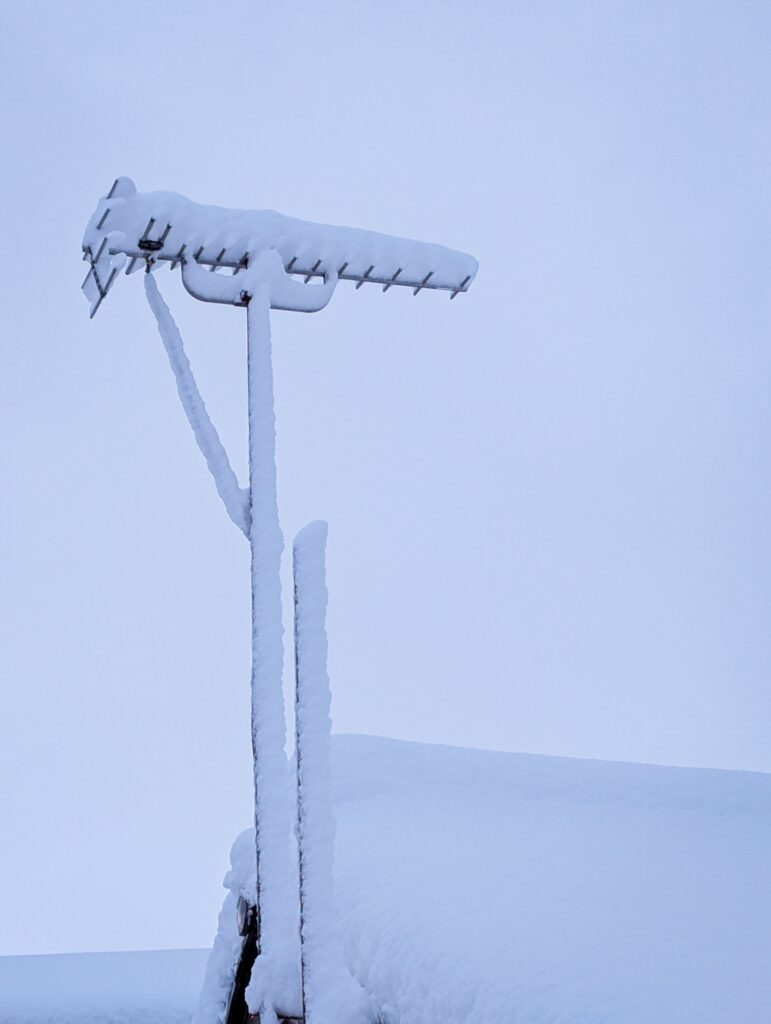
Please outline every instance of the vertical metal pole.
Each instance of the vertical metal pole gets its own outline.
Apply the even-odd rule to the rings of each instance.
[[[372,1024],[374,1018],[364,993],[346,967],[334,892],[335,823],[331,766],[331,693],[327,665],[328,648],[326,627],[327,593],[325,556],[328,524],[316,520],[300,530],[294,541],[295,726],[297,770],[297,829],[300,878],[301,958],[303,1019],[333,1021],[337,1024]]]
[[[325,554],[327,524],[317,520],[302,529],[295,539],[293,549],[295,683],[295,739],[297,806],[297,827],[300,909],[300,964],[303,1021],[307,1017],[308,995],[308,965],[313,972],[311,996],[314,1000],[319,998],[319,984],[330,983],[331,989],[337,980],[329,975],[329,947],[334,945],[334,898],[332,894],[334,847],[334,820],[331,797],[331,774],[329,768],[331,721],[330,716],[331,697],[327,669],[326,609],[327,605]],[[307,863],[306,852],[311,842],[307,827],[308,817],[315,820],[317,833],[313,839],[313,865]],[[320,936],[327,929],[324,942],[327,961],[319,963]],[[306,750],[310,753],[313,764],[310,776],[304,760]],[[311,887],[310,907],[306,907],[306,890]],[[310,909],[310,943],[307,935]],[[340,1013],[344,1015],[345,1006],[340,1004]],[[317,831],[322,822],[323,832]]]
[[[250,541],[251,553],[252,652],[251,698],[252,742],[254,763],[255,827],[260,954],[269,957],[282,1013],[295,1016],[300,1001],[296,917],[296,897],[293,893],[289,852],[290,826],[289,775],[285,751],[286,731],[283,692],[283,633],[280,567],[284,543],[278,516],[275,450],[275,422],[271,352],[269,283],[257,283],[247,307],[249,466],[251,513]]]
[[[304,924],[304,895],[305,873],[303,831],[304,824],[302,780],[303,766],[302,762],[301,707],[302,698],[300,657],[298,637],[299,631],[298,603],[300,599],[298,592],[298,561],[295,547],[293,551],[294,645],[295,682],[295,747],[296,769],[296,820],[298,851],[300,949],[300,981],[302,1021],[306,1020],[307,1005],[306,988],[306,966]]]

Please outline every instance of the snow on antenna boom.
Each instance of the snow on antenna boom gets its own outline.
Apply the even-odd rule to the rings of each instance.
[[[99,203],[87,227],[83,242],[84,258],[91,266],[83,286],[93,317],[124,265],[128,274],[151,263],[166,263],[173,269],[180,265],[188,289],[196,267],[239,274],[250,266],[258,252],[270,249],[279,253],[285,274],[306,284],[319,279],[332,290],[337,281],[352,281],[358,289],[364,284],[379,284],[384,292],[393,287],[410,287],[415,295],[424,290],[449,291],[451,299],[468,289],[477,272],[477,261],[469,255],[434,244],[406,240],[369,231],[318,224],[293,218],[271,211],[240,211],[198,204],[172,192],[138,193],[132,180],[120,176]],[[275,296],[271,307],[310,310],[307,297],[299,304],[281,305],[281,297]],[[321,296],[310,303],[316,309]],[[227,297],[208,301],[233,301]],[[246,304],[239,296],[237,304]]]

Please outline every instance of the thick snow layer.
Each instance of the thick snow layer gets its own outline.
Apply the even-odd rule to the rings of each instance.
[[[205,950],[167,950],[147,952],[71,954],[39,956],[0,956],[0,1021],[4,1024],[188,1024],[198,995],[207,955]]]
[[[335,893],[347,964],[389,1024],[490,1024],[767,1024],[771,1018],[771,775],[675,768],[457,749],[357,736],[337,736],[332,742],[336,816]],[[209,993],[209,1010],[224,1005],[225,987]],[[239,863],[238,849],[250,849],[251,832],[245,832],[234,848],[234,867]],[[225,879],[237,893],[241,884],[236,869]]]
[[[452,1024],[499,1021],[531,1024],[769,1024],[771,1012],[771,776],[751,773],[670,768],[456,749],[345,735],[333,740],[337,829],[336,863],[337,897],[349,965],[391,1020],[403,1024]]]
[[[767,1024],[771,1018],[771,776],[752,773],[669,768],[456,749],[344,735],[332,740],[336,816],[335,891],[347,962],[389,1022],[411,1024]],[[16,1024],[176,1024],[189,1019],[205,954],[194,952],[0,958],[0,1021]],[[236,953],[235,895],[254,891],[253,833],[245,832],[235,844],[218,944],[209,959],[208,1011],[195,1020],[215,1020],[222,1009]]]

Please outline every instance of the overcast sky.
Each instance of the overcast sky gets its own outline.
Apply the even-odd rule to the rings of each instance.
[[[273,315],[280,505],[286,541],[312,517],[329,520],[330,651],[335,729],[506,750],[771,771],[770,336],[771,10],[766,2],[465,3],[442,0],[307,4],[10,1],[0,5],[0,71],[4,195],[0,423],[3,711],[0,715],[0,953],[208,945],[213,935],[230,841],[250,820],[248,545],[224,513],[184,418],[138,276],[122,278],[92,323],[80,292],[82,228],[117,174],[131,175],[140,190],[171,189],[222,206],[262,208],[448,244],[480,259],[479,279],[460,298],[341,286],[324,313]],[[242,311],[195,303],[166,270],[157,278],[179,322],[208,407],[245,483],[245,318]]]

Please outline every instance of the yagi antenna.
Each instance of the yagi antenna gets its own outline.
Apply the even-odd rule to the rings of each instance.
[[[282,269],[291,283],[323,282],[324,290],[299,291],[289,284],[272,289],[271,308],[313,312],[326,305],[338,281],[353,281],[357,289],[366,284],[380,285],[383,292],[399,287],[411,289],[414,295],[426,290],[449,292],[451,299],[468,290],[477,272],[477,261],[471,256],[438,245],[406,240],[373,232],[311,223],[270,211],[240,211],[197,204],[180,195],[168,192],[138,193],[131,179],[120,177],[101,200],[86,229],[82,250],[91,267],[83,286],[93,316],[112,287],[119,271],[125,266],[127,273],[166,263],[172,268],[181,267],[184,286],[198,299],[246,305],[249,291],[239,281],[228,287],[218,281],[207,283],[199,270],[237,277],[250,267],[261,253],[277,252]]]
[[[449,293],[451,299],[468,290],[477,272],[477,262],[472,256],[437,245],[401,239],[373,232],[311,223],[270,211],[240,211],[201,205],[171,192],[138,193],[131,179],[120,177],[99,203],[87,226],[83,242],[84,259],[91,265],[83,286],[93,318],[123,268],[129,273],[144,268],[146,293],[174,372],[183,406],[229,516],[250,540],[252,599],[252,741],[254,762],[257,954],[250,987],[262,994],[254,1012],[293,1021],[303,1016],[298,932],[289,843],[290,819],[283,698],[283,636],[280,574],[283,539],[278,517],[275,454],[275,427],[269,310],[318,311],[326,306],[340,281],[353,281],[356,287],[379,285],[384,293],[396,288]],[[175,324],[158,289],[153,271],[163,265],[180,269],[184,287],[197,299],[246,307],[249,446],[249,487],[241,488],[200,395]]]

